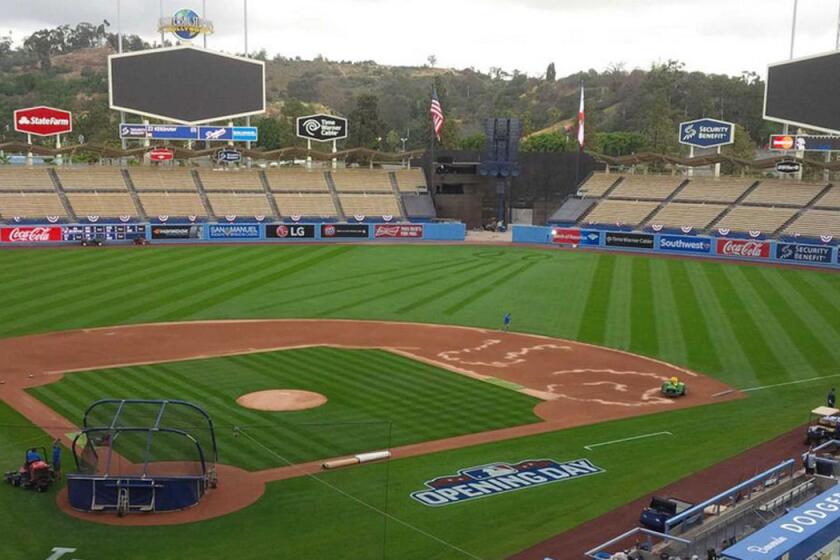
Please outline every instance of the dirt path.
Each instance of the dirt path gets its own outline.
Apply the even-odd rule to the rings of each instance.
[[[477,379],[503,382],[514,389],[543,399],[534,411],[544,422],[392,448],[394,458],[408,457],[548,432],[571,427],[715,402],[742,396],[723,383],[672,365],[632,354],[571,341],[517,333],[463,327],[387,322],[330,320],[255,320],[169,323],[100,328],[0,339],[0,398],[55,437],[61,437],[77,428],[26,392],[26,388],[56,382],[65,372],[314,346],[357,348],[381,348]],[[78,517],[119,524],[175,524],[210,518],[241,509],[260,498],[264,483],[321,472],[320,461],[247,474],[230,473],[241,493],[226,492],[223,477],[217,496],[183,512],[146,516],[133,515],[123,518],[74,513]],[[687,397],[674,400],[659,396],[661,382],[674,375],[686,380],[690,389]],[[58,500],[66,506],[66,496]]]
[[[711,497],[735,485],[788,459],[798,457],[803,451],[803,435],[805,430],[804,426],[704,470],[691,475],[652,493],[656,495],[671,496],[694,502],[698,502]],[[532,547],[510,557],[511,560],[543,560],[547,558],[567,559],[572,558],[584,558],[585,552],[637,526],[642,509],[648,505],[651,496],[645,496],[557,536],[537,544]]]

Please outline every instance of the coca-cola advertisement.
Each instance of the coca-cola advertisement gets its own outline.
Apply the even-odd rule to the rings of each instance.
[[[423,239],[423,224],[376,224],[374,234],[375,238],[400,238]]]
[[[766,242],[758,241],[731,239],[717,239],[717,254],[723,256],[745,258],[761,258],[766,259],[770,257],[770,244]]]
[[[0,228],[0,241],[12,243],[36,243],[62,241],[62,227],[26,226],[19,226],[17,227],[4,227]]]

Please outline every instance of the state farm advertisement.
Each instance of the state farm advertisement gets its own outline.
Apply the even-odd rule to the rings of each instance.
[[[423,239],[423,224],[377,224],[375,227],[374,237],[380,239],[384,238],[405,239]]]
[[[717,239],[717,254],[722,256],[744,258],[762,258],[766,259],[770,257],[770,243],[759,241],[728,239]]]
[[[39,136],[49,136],[59,134],[67,133],[72,131],[72,116],[70,112],[50,107],[42,106],[38,106],[14,111],[14,127],[16,131]]]
[[[8,243],[34,243],[60,241],[63,240],[61,227],[19,226],[21,227],[4,227],[0,228],[0,241]]]

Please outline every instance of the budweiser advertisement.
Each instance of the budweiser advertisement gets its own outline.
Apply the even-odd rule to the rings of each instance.
[[[423,225],[419,224],[377,224],[375,227],[374,238],[408,238],[419,239],[423,238]]]
[[[23,226],[17,227],[4,227],[0,228],[0,241],[12,243],[33,243],[62,241],[62,227]]]
[[[770,257],[770,243],[759,241],[729,239],[719,239],[717,242],[717,254],[722,256],[746,258],[763,258],[765,259]]]
[[[16,131],[39,136],[50,136],[60,134],[72,132],[72,116],[70,112],[59,109],[43,106],[37,106],[14,111],[14,127]]]
[[[149,156],[151,161],[170,161],[174,159],[174,151],[170,149],[157,147],[149,151]]]

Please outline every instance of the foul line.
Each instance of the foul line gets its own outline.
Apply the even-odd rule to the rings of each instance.
[[[840,374],[831,374],[833,375],[822,376],[801,380],[792,381],[788,382],[771,385],[762,386],[744,389],[741,389],[742,392],[751,392],[785,386],[805,383],[828,379],[838,377],[840,377]]]
[[[398,518],[391,514],[378,508],[324,480],[313,474],[305,474],[305,476],[329,488],[380,515],[433,540],[474,560],[482,560],[481,558],[463,549]],[[292,462],[275,451],[257,440],[251,435],[237,427],[236,432],[251,439],[253,442],[289,465],[294,466]]]
[[[660,436],[664,435],[673,436],[672,432],[665,431],[659,432],[646,434],[615,440],[593,444],[587,445],[583,447],[590,451],[597,447],[630,441],[653,437]]]

